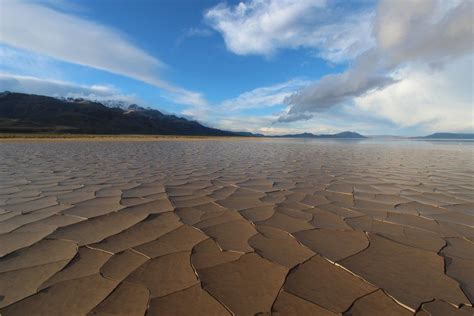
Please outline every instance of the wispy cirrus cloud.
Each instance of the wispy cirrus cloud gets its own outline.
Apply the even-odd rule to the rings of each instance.
[[[124,35],[113,29],[91,21],[55,10],[43,5],[21,1],[8,1],[2,1],[2,28],[0,39],[3,43],[76,64],[87,66],[138,79],[156,85],[166,87],[167,84],[158,78],[155,72],[161,68],[166,67],[164,63],[140,49],[127,40]]]
[[[27,75],[35,77],[41,77],[62,79],[63,74],[58,65],[57,60],[46,56],[37,54],[21,49],[14,48],[10,46],[0,43],[0,71],[10,73],[14,73],[20,75]]]
[[[213,33],[213,31],[211,29],[202,27],[198,28],[199,27],[193,27],[188,29],[184,32],[184,36],[187,37],[207,37],[212,35]]]
[[[309,84],[306,80],[295,78],[288,81],[267,86],[259,87],[252,90],[246,91],[235,97],[226,99],[220,102],[212,104],[203,104],[185,109],[181,114],[205,122],[210,122],[214,126],[224,126],[223,123],[235,122],[239,121],[238,117],[245,111],[260,111],[264,109],[274,110],[274,107],[284,105],[284,100],[296,91]],[[257,117],[251,118],[247,115],[247,120],[242,126],[242,130],[247,130],[249,122],[268,122],[268,117],[262,119]]]
[[[276,105],[282,105],[285,99],[296,91],[309,84],[311,82],[301,79],[293,79],[286,82],[280,83],[274,85],[257,88],[243,93],[234,98],[228,99],[219,104],[223,111],[238,111],[248,109],[259,109],[267,107],[272,107]]]
[[[18,1],[2,0],[0,42],[21,49],[71,63],[89,67],[132,78],[165,90],[175,103],[186,102],[196,102],[200,104],[207,103],[201,94],[171,84],[160,77],[159,72],[166,67],[165,63],[138,47],[123,34],[114,29],[78,16],[53,9],[44,4],[27,1]]]
[[[213,30],[207,27],[190,27],[192,28],[185,29],[182,33],[176,40],[176,45],[181,45],[186,39],[193,38],[203,38],[207,37],[212,36],[213,32]]]

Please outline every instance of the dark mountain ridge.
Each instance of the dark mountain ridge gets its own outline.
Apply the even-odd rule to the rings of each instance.
[[[136,105],[129,106],[127,110],[117,107],[109,107],[97,102],[81,99],[61,99],[45,96],[19,93],[3,92],[0,96],[0,132],[16,133],[21,132],[42,132],[82,134],[141,134],[223,136],[236,136],[236,133],[207,127],[195,121],[188,120],[174,115],[168,115],[156,110],[143,108]]]
[[[57,98],[30,94],[7,92],[0,93],[0,133],[55,133],[116,135],[121,134],[170,135],[224,136],[265,137],[288,138],[318,138],[341,139],[361,139],[366,137],[355,132],[345,132],[329,135],[330,134],[317,135],[309,133],[269,136],[247,132],[233,132],[207,127],[195,121],[169,114],[165,114],[158,110],[118,101],[105,101],[99,102],[81,98]]]

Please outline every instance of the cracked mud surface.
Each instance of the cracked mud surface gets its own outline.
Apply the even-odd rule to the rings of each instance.
[[[0,146],[0,315],[370,315],[472,315],[474,296],[474,160],[472,144],[409,142],[397,143],[266,140],[202,140],[198,141],[119,142],[79,141],[49,142],[3,142]]]

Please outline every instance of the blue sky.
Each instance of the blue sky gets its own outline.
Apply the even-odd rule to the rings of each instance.
[[[271,134],[304,132],[329,133],[351,130],[367,134],[415,135],[438,131],[473,131],[473,106],[472,87],[473,51],[472,42],[472,2],[427,0],[422,2],[398,1],[253,0],[243,1],[114,1],[110,0],[90,1],[22,1],[0,0],[0,89],[57,96],[74,96],[100,100],[121,100],[192,118],[214,127]]]

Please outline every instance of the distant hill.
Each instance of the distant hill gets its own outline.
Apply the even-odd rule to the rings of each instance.
[[[164,114],[157,110],[143,108],[136,105],[129,106],[125,109],[120,107],[108,107],[101,103],[82,99],[60,99],[44,96],[19,93],[3,92],[0,96],[0,132],[16,133],[26,132],[70,133],[77,134],[145,134],[223,136],[238,136],[237,133],[207,127],[197,122],[176,116]]]
[[[266,135],[258,133],[244,132],[232,132],[235,134],[239,136],[254,137],[263,137]]]
[[[274,136],[272,137],[285,138],[319,138],[340,139],[360,139],[367,138],[367,137],[355,132],[352,132],[346,131],[341,133],[333,134],[325,134],[317,135],[310,133],[293,134],[283,135]]]
[[[474,139],[474,134],[472,133],[435,133],[430,135],[422,137],[418,137],[418,138],[429,139]]]

